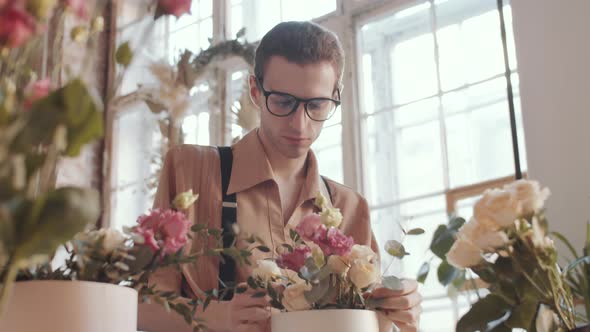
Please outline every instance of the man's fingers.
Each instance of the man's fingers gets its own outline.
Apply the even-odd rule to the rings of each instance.
[[[257,297],[253,297],[252,294],[245,293],[243,294],[239,294],[235,295],[232,301],[235,307],[239,308],[248,307],[264,307],[268,306],[270,300],[268,296]]]
[[[391,290],[383,287],[375,289],[372,293],[373,298],[380,298],[394,296],[398,296],[408,294],[416,291],[418,287],[417,281],[412,279],[403,279],[401,282],[402,288],[399,290]]]
[[[378,308],[387,309],[400,310],[404,310],[409,309],[416,306],[420,304],[422,300],[422,296],[417,292],[414,292],[409,294],[400,296],[393,296],[385,298],[378,299]]]
[[[269,308],[261,307],[247,307],[242,309],[238,311],[234,317],[235,320],[241,322],[256,322],[265,321],[269,319],[271,314]]]
[[[421,310],[421,306],[417,306],[407,310],[400,310],[386,311],[385,313],[387,317],[397,325],[400,323],[411,325],[418,327]]]
[[[419,326],[418,325],[414,325],[408,324],[401,322],[396,322],[395,324],[398,328],[400,332],[417,332],[419,328]]]

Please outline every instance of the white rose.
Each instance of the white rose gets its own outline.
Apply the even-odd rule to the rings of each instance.
[[[276,277],[281,276],[281,270],[274,261],[268,260],[257,260],[257,267],[253,269],[252,273],[252,277],[261,279],[264,283],[268,283],[272,279]]]
[[[458,268],[465,268],[474,266],[478,264],[483,260],[480,249],[468,240],[458,238],[453,245],[449,251],[446,256],[448,263]]]
[[[320,213],[321,221],[326,227],[337,227],[341,224],[343,217],[340,211],[340,209],[336,208],[326,208]]]
[[[520,216],[525,217],[529,216],[540,211],[544,206],[545,201],[551,193],[548,188],[540,189],[540,185],[537,181],[519,180],[505,186],[505,189],[511,193],[516,201],[519,203],[519,212]]]
[[[501,231],[496,231],[488,227],[488,224],[482,223],[475,219],[474,219],[469,222],[464,224],[460,229],[456,237],[469,241],[480,249],[486,251],[494,251],[494,249],[504,246],[509,240],[505,232]]]
[[[348,272],[348,276],[350,280],[358,289],[362,289],[376,283],[380,281],[380,267],[375,263],[370,262],[366,260],[361,259],[353,260],[349,271]]]
[[[116,249],[123,248],[126,238],[122,233],[115,229],[107,228],[100,228],[102,229],[90,231],[78,233],[75,237],[75,239],[80,241],[85,242],[92,247],[102,238],[102,246],[103,252],[107,254],[112,253]]]
[[[474,218],[483,223],[490,221],[493,223],[489,226],[496,225],[502,227],[509,227],[513,225],[518,216],[519,205],[510,192],[498,189],[491,189],[486,191],[481,199],[474,205]]]
[[[108,229],[100,229],[99,234],[104,237],[103,243],[103,247],[107,252],[111,252],[118,248],[124,247],[124,242],[126,241],[126,237],[122,233],[115,229]]]
[[[350,267],[348,261],[349,260],[345,257],[340,256],[336,255],[331,255],[328,259],[327,265],[331,272],[335,274],[343,274],[347,273]]]
[[[377,258],[377,255],[369,246],[356,244],[352,246],[350,254],[348,256],[350,261],[357,260],[362,260],[370,262],[374,262]]]
[[[525,236],[529,237],[534,247],[542,249],[554,247],[554,243],[546,234],[545,230],[541,226],[537,218],[533,216],[532,223],[532,229],[527,232]]]
[[[312,286],[304,282],[290,285],[284,290],[282,303],[287,310],[288,311],[298,311],[310,309],[311,307],[310,303],[306,300],[305,296],[305,292],[311,290]]]

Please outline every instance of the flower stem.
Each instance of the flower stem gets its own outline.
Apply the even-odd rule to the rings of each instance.
[[[2,285],[0,285],[0,318],[3,314],[6,309],[5,307],[11,294],[18,271],[17,264],[12,262],[9,260],[7,272],[6,272],[2,281]]]

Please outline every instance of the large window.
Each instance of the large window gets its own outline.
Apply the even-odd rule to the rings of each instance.
[[[265,0],[231,0],[230,3],[231,8],[230,13],[231,20],[230,25],[231,36],[235,36],[240,29],[246,27],[246,38],[252,41],[261,39],[264,34],[274,26],[279,23],[285,21],[298,21],[314,19],[336,11],[338,2],[337,0],[275,0],[271,1]]]
[[[468,217],[474,200],[455,194],[468,186],[506,177],[515,173],[513,157],[499,16],[495,1],[447,0],[443,1],[419,1],[377,19],[368,19],[358,25],[361,87],[362,107],[360,114],[364,134],[364,188],[372,213],[373,228],[381,245],[387,240],[399,236],[399,225],[424,228],[427,234],[406,240],[407,248],[411,255],[397,268],[409,277],[415,277],[421,263],[432,258],[426,252],[432,235],[438,224],[445,223],[450,212],[457,211]],[[436,273],[431,273],[422,292],[427,297],[422,328],[426,331],[452,331],[455,323],[447,318],[452,313],[456,317],[468,304],[446,297],[446,291],[436,282]],[[512,82],[515,88],[515,105],[519,106],[518,79],[512,37],[510,7],[505,5]],[[523,128],[518,115],[518,128]],[[390,263],[384,259],[383,267]]]

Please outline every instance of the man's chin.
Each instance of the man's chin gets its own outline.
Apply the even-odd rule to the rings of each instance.
[[[296,148],[292,147],[286,148],[283,147],[281,150],[281,154],[286,157],[290,159],[298,159],[304,157],[306,157],[310,149],[310,147],[300,147]]]

